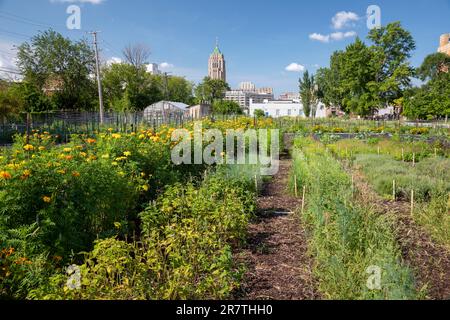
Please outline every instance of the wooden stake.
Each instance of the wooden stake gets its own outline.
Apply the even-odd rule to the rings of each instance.
[[[415,158],[415,153],[413,153],[413,167],[415,167],[415,161],[416,163]]]
[[[259,190],[258,189],[258,182],[257,175],[255,175],[255,189],[257,194]]]
[[[298,186],[297,181],[297,177],[295,174],[294,179],[294,185],[295,193],[295,197],[298,197]]]
[[[393,201],[396,201],[396,182],[397,181],[393,180]]]
[[[305,206],[306,190],[306,186],[303,186],[302,204],[302,207],[301,212],[303,216]]]
[[[405,160],[404,153],[404,148],[402,148],[402,162],[406,161]]]
[[[411,217],[414,217],[414,191],[412,188],[411,193]]]
[[[378,147],[378,155],[380,155],[380,154],[381,150],[380,152],[380,147]]]

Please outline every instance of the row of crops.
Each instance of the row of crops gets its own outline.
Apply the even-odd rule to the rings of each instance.
[[[257,166],[234,166],[174,165],[171,160],[171,134],[175,128],[162,127],[159,131],[143,130],[136,133],[118,133],[111,129],[91,136],[83,135],[72,136],[68,144],[58,145],[55,141],[56,137],[46,132],[35,132],[29,137],[18,137],[12,147],[1,151],[0,163],[0,297],[14,299],[214,299],[228,297],[238,284],[243,270],[232,261],[231,249],[240,246],[245,239],[247,224],[255,209]],[[253,120],[241,119],[236,121],[204,122],[204,126],[222,130],[252,128]],[[187,126],[192,135],[194,128]],[[265,125],[272,126],[269,120]]]
[[[307,206],[300,216],[310,232],[310,250],[315,259],[315,275],[319,281],[319,289],[326,298],[337,299],[413,299],[426,297],[427,293],[417,286],[414,272],[403,259],[397,238],[395,217],[378,213],[374,204],[360,197],[351,172],[361,172],[374,190],[392,204],[396,202],[411,203],[414,222],[423,227],[436,243],[449,248],[450,213],[450,165],[447,149],[420,142],[411,142],[407,143],[393,140],[344,140],[324,143],[308,138],[301,138],[296,141],[293,152],[294,168],[291,177],[291,188],[303,187]],[[381,271],[379,288],[368,287],[368,280],[372,271],[377,269]],[[442,258],[430,256],[430,260]]]

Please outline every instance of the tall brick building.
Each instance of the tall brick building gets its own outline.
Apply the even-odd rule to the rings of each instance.
[[[450,34],[445,34],[440,37],[440,46],[438,50],[438,52],[445,53],[448,55],[450,55]]]
[[[212,79],[218,80],[222,80],[226,82],[226,67],[225,58],[221,51],[219,50],[218,41],[214,50],[209,59],[208,74],[208,76]]]

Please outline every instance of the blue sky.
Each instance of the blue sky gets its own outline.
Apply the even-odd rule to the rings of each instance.
[[[0,67],[13,67],[13,57],[11,46],[26,41],[28,37],[49,26],[69,37],[76,39],[87,36],[86,31],[101,30],[99,36],[103,59],[120,58],[122,49],[126,44],[139,43],[147,44],[152,50],[151,62],[164,63],[165,70],[197,82],[207,74],[207,60],[214,47],[217,36],[220,41],[220,47],[227,60],[228,83],[234,88],[242,81],[252,81],[259,86],[269,86],[274,88],[277,94],[287,91],[297,91],[297,83],[303,69],[307,69],[313,72],[320,66],[328,66],[330,56],[335,50],[342,49],[354,40],[355,34],[364,39],[368,32],[365,15],[368,6],[373,4],[381,7],[382,25],[398,20],[412,33],[418,45],[411,61],[418,66],[426,55],[436,52],[441,34],[450,32],[450,0],[377,0],[368,1],[362,0],[317,0],[313,1],[287,0],[230,0],[222,1],[198,0],[0,0]],[[70,31],[65,27],[68,16],[66,9],[71,3],[81,7],[81,30]]]

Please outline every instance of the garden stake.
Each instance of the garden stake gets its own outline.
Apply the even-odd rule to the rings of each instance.
[[[404,148],[402,148],[402,162],[406,161],[405,160],[404,153]]]
[[[411,193],[411,217],[415,216],[414,215],[414,191],[412,188]]]
[[[415,158],[415,153],[413,153],[413,167],[415,167],[415,161],[416,163]]]
[[[397,181],[393,180],[393,201],[396,201],[396,182]]]
[[[294,185],[295,193],[295,197],[298,197],[298,188],[297,181],[297,177],[295,174],[294,179]]]
[[[305,205],[306,189],[306,186],[303,186],[302,204],[302,207],[301,212],[303,216]]]

